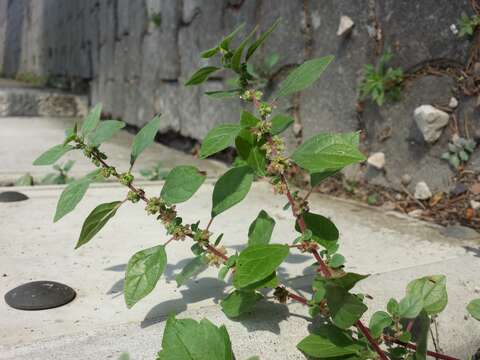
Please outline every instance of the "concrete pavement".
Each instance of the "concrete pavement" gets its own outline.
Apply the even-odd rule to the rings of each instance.
[[[167,240],[162,227],[151,217],[144,216],[143,205],[129,204],[119,210],[116,216],[91,242],[77,251],[73,250],[83,220],[97,203],[122,199],[126,192],[124,188],[113,184],[95,184],[74,212],[54,225],[51,220],[62,186],[16,188],[31,197],[25,202],[0,204],[0,217],[2,224],[0,239],[0,281],[0,293],[27,281],[45,279],[63,282],[73,287],[79,296],[67,306],[45,311],[27,312],[11,309],[1,299],[0,306],[0,359],[76,359],[81,352],[83,359],[115,358],[123,351],[129,351],[134,359],[149,359],[159,349],[165,316],[176,312],[182,317],[208,317],[217,324],[225,323],[232,337],[238,360],[259,354],[262,359],[304,359],[294,346],[307,333],[308,319],[306,309],[294,304],[288,311],[283,305],[262,303],[260,309],[240,322],[228,320],[216,304],[231,287],[216,279],[217,269],[210,268],[194,280],[177,289],[174,277],[190,257],[189,244],[173,243],[167,250],[169,262],[166,272],[152,293],[130,310],[126,310],[121,292],[125,264],[134,252]],[[370,303],[372,311],[383,309],[390,296],[401,298],[407,283],[416,277],[440,273],[447,274],[450,303],[446,312],[439,319],[441,345],[444,350],[463,357],[480,347],[480,323],[466,317],[465,305],[472,298],[479,297],[480,283],[479,241],[461,241],[440,235],[438,227],[392,213],[384,212],[350,202],[314,194],[311,198],[311,210],[331,217],[341,231],[341,252],[347,259],[347,268],[352,271],[375,274],[358,287],[375,298]],[[272,195],[268,183],[256,182],[246,200],[217,218],[211,227],[214,232],[225,231],[224,242],[231,254],[246,243],[248,226],[260,209],[266,210],[277,222],[273,235],[274,242],[291,242],[295,236],[290,212],[281,210],[286,199]],[[281,280],[294,289],[307,289],[313,272],[311,257],[293,252],[279,271]],[[208,221],[213,183],[208,181],[190,201],[179,206],[180,213],[186,221],[200,220],[204,224]],[[147,194],[159,194],[162,183],[143,183]]]

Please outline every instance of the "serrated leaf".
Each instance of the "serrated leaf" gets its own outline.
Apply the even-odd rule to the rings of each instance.
[[[387,313],[383,311],[376,311],[372,316],[370,320],[369,325],[370,334],[375,338],[379,338],[382,334],[384,329],[389,327],[393,322],[391,316]]]
[[[423,308],[428,315],[434,315],[443,311],[448,303],[448,296],[446,288],[446,277],[442,275],[433,275],[424,277],[411,281],[407,286],[407,294],[417,293],[423,297]]]
[[[79,238],[75,247],[76,249],[90,241],[116,213],[116,212],[122,203],[121,201],[116,201],[109,203],[104,203],[97,206],[87,217],[83,224]]]
[[[261,210],[254,221],[251,224],[248,231],[248,245],[254,245],[269,244],[271,237],[275,224],[275,220],[271,217],[263,210]]]
[[[84,121],[80,130],[80,135],[85,137],[86,136],[96,128],[100,120],[102,108],[102,104],[98,103],[89,113]]]
[[[59,145],[54,146],[43,153],[36,159],[34,160],[33,165],[37,166],[50,165],[54,164],[57,161],[64,155],[68,152],[74,149],[74,147],[70,145],[59,144]]]
[[[470,315],[477,320],[480,321],[480,299],[475,299],[471,301],[470,301],[466,308]]]
[[[56,222],[69,213],[74,210],[78,203],[81,201],[85,194],[92,181],[91,177],[85,177],[78,180],[72,182],[65,187],[60,196],[59,200],[57,204],[56,210],[53,221]]]
[[[156,135],[160,125],[160,116],[158,115],[148,122],[135,136],[133,141],[131,154],[130,159],[130,164],[133,165],[136,160],[141,153],[148,147],[153,144]]]
[[[177,282],[177,286],[181,286],[191,278],[197,275],[203,271],[208,268],[208,261],[202,256],[197,256],[184,266],[182,270],[175,278],[176,282]]]
[[[90,133],[87,138],[88,138],[88,143],[93,146],[98,146],[107,140],[111,138],[123,128],[125,127],[125,123],[121,121],[113,120],[106,120],[101,122],[97,127],[94,132]]]
[[[275,97],[277,98],[291,94],[302,90],[310,86],[319,78],[326,68],[334,58],[333,56],[327,56],[306,61],[301,65],[291,72],[289,74],[285,80],[280,84]]]
[[[254,291],[249,291],[235,290],[226,297],[226,298],[221,301],[222,310],[228,317],[233,318],[239,317],[241,315],[252,310],[252,309],[259,300],[263,299],[263,295],[259,293]]]
[[[224,326],[217,327],[205,318],[198,322],[191,319],[177,319],[172,316],[167,321],[162,341],[162,349],[157,355],[157,360],[232,360],[234,359],[229,336]]]
[[[253,44],[249,46],[248,51],[247,49],[246,60],[244,61],[248,61],[248,60],[254,53],[265,41],[268,37],[275,29],[277,27],[281,20],[281,18],[279,18],[263,33],[262,34]]]
[[[260,120],[254,116],[254,115],[247,111],[242,111],[241,113],[240,120],[240,124],[242,128],[249,128],[254,127],[261,122],[260,121]]]
[[[297,346],[298,349],[309,356],[321,359],[335,358],[336,359],[348,355],[353,355],[363,350],[365,345],[352,339],[350,335],[333,326],[323,326],[319,329],[316,332],[305,337]]]
[[[362,302],[358,296],[351,294],[343,288],[335,285],[327,284],[326,289],[326,297],[328,306],[330,310],[332,321],[338,328],[347,329],[353,325],[356,321],[360,319],[363,314],[367,309],[367,306]]]
[[[161,192],[161,198],[169,204],[177,204],[186,201],[192,197],[200,187],[206,179],[206,175],[193,166],[183,165],[173,168],[167,176]]]
[[[236,288],[243,288],[260,281],[270,276],[289,254],[289,249],[287,245],[271,244],[266,245],[257,245],[249,246],[239,254],[236,264],[236,270],[234,276],[233,283]]]
[[[205,158],[225,149],[230,146],[233,145],[235,138],[238,134],[241,128],[238,124],[219,124],[210,131],[204,139],[200,151],[200,157]]]
[[[250,166],[239,166],[241,167],[236,167],[229,170],[221,176],[215,184],[212,197],[212,207],[211,216],[214,217],[227,210],[243,200],[248,193],[252,184],[254,176]]]
[[[365,156],[359,151],[357,145],[355,145],[352,139],[352,135],[359,136],[355,133],[334,134],[326,133],[322,133],[310,138],[294,151],[291,157],[294,162],[311,173],[326,172],[324,171],[338,170],[348,165],[363,161],[365,160]]]
[[[164,245],[157,245],[157,246],[142,250],[136,253],[129,259],[125,275],[124,296],[127,307],[130,308],[140,300],[150,293],[155,287],[160,277],[165,270],[167,262],[167,257]]]
[[[284,114],[280,114],[273,116],[271,120],[271,127],[270,131],[271,135],[276,135],[280,134],[293,124],[294,120],[292,117]]]
[[[221,69],[219,67],[211,66],[206,66],[196,71],[184,85],[187,86],[197,85],[202,83],[207,80],[208,77],[213,73]]]

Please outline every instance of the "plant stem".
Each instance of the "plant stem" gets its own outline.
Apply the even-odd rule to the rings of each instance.
[[[380,357],[383,360],[388,360],[387,356],[385,354],[379,345],[371,335],[368,328],[364,326],[364,325],[359,319],[356,323],[357,328],[361,331],[371,345]]]
[[[383,338],[387,341],[395,343],[409,349],[416,350],[416,345],[410,343],[406,343],[399,340],[394,337],[392,337],[388,335],[383,335]],[[427,351],[427,355],[434,357],[438,359],[449,360],[460,360],[460,359],[446,355],[436,352],[431,351]]]
[[[306,230],[306,226],[302,215],[296,208],[294,200],[285,177],[282,173],[281,180],[286,190],[286,195],[290,204],[292,211],[293,216],[297,219],[302,235]],[[382,360],[388,360],[388,358],[375,340],[370,334],[368,328],[364,326],[360,319],[356,323],[357,328],[363,333],[373,348],[377,353]],[[333,275],[330,270],[319,254],[315,249],[310,250],[319,265],[319,270],[325,278],[329,278]]]

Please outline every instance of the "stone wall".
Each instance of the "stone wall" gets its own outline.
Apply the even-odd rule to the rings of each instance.
[[[386,153],[386,166],[380,171],[370,168],[366,169],[366,177],[374,182],[398,186],[401,175],[408,174],[413,178],[412,185],[424,179],[433,189],[446,188],[450,185],[452,173],[447,164],[438,157],[446,148],[454,127],[447,126],[437,144],[427,144],[412,115],[416,107],[423,104],[446,106],[453,95],[461,102],[453,112],[457,121],[463,124],[463,115],[470,117],[467,127],[471,137],[480,127],[475,99],[458,90],[458,76],[462,71],[471,75],[473,39],[459,37],[452,32],[451,25],[457,23],[462,13],[473,14],[471,0],[158,0],[0,0],[0,67],[5,75],[12,77],[19,73],[31,72],[39,75],[88,80],[91,103],[102,102],[107,113],[139,127],[160,111],[163,115],[162,131],[171,130],[185,136],[201,139],[211,127],[220,122],[236,121],[238,102],[215,102],[202,95],[203,91],[222,88],[224,79],[216,78],[197,88],[185,88],[182,84],[194,70],[207,62],[199,58],[200,52],[213,46],[219,38],[229,32],[239,23],[246,22],[248,30],[256,24],[263,30],[280,16],[284,22],[271,37],[269,43],[256,54],[257,59],[276,52],[281,56],[271,78],[271,89],[295,65],[308,58],[332,54],[337,58],[319,83],[301,94],[279,104],[280,108],[293,114],[297,125],[288,136],[290,143],[298,142],[319,131],[345,131],[364,130],[364,146],[367,151]],[[401,67],[409,75],[402,101],[379,107],[368,102],[358,106],[358,89],[364,64],[375,63],[387,47],[395,54],[392,65]],[[355,23],[352,33],[346,36],[337,36],[341,15],[349,16]]]

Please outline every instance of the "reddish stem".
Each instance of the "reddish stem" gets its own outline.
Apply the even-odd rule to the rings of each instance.
[[[206,230],[207,231],[209,231],[209,229],[212,223],[214,218],[213,217],[211,218],[210,219],[207,225]]]
[[[357,328],[360,330],[367,339],[371,345],[380,357],[383,360],[388,360],[387,356],[385,354],[379,345],[371,335],[368,328],[364,326],[362,322],[359,319],[356,323]]]
[[[288,292],[288,297],[292,299],[305,305],[307,304],[307,299],[299,295],[293,293],[287,290]]]
[[[287,183],[286,179],[284,175],[281,175],[281,180],[286,190],[286,194],[291,207],[293,216],[296,218],[302,234],[306,232],[306,225],[302,216],[296,209],[294,200]],[[367,329],[359,319],[356,324],[356,325],[365,336],[368,340],[371,345],[378,354],[382,360],[388,360],[388,359],[383,351],[375,340],[370,334],[368,328]],[[330,270],[319,254],[314,248],[311,251],[319,265],[319,270],[325,278],[330,278],[332,274]]]
[[[383,335],[383,338],[387,341],[389,341],[405,347],[409,349],[416,350],[416,345],[410,343],[406,343],[399,340],[393,337],[387,335]],[[460,360],[460,359],[432,351],[427,351],[427,355],[434,357],[438,359],[449,360]]]
[[[228,257],[224,254],[218,251],[216,248],[209,244],[206,245],[207,250],[226,261],[228,260]]]

